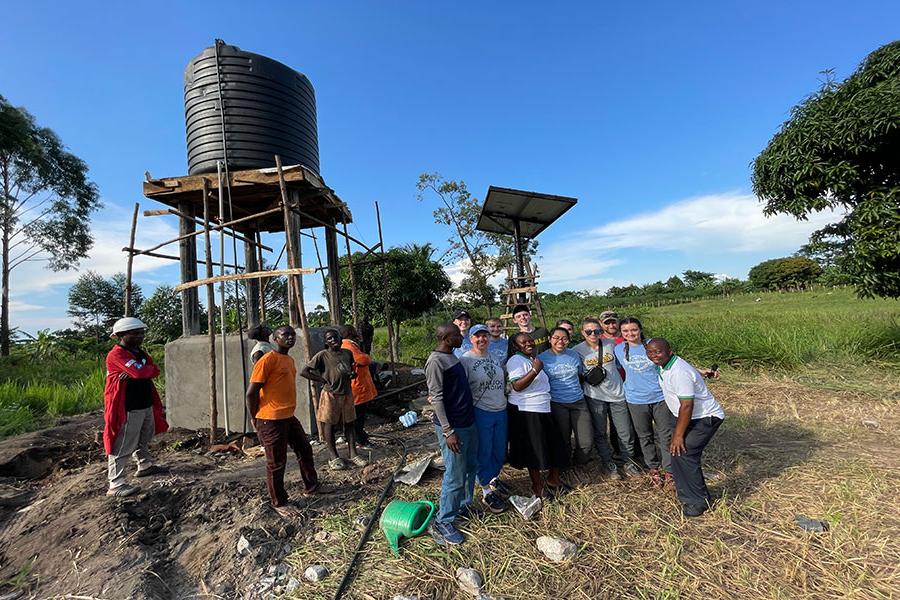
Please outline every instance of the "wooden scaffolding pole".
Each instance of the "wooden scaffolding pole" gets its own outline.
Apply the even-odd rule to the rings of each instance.
[[[394,349],[394,338],[392,328],[390,305],[389,301],[387,263],[386,265],[379,205],[376,200],[375,205],[381,257],[383,262],[383,293],[384,313],[387,329],[389,352],[389,356],[392,364],[391,369],[393,373],[396,368],[395,364],[397,359]]]
[[[357,294],[356,283],[349,237],[347,233],[347,224],[345,219],[343,223],[344,235],[346,247],[349,272],[349,276],[351,287],[351,296],[352,320],[354,328],[358,330],[359,325],[357,303]]]
[[[124,316],[131,316],[132,280],[132,273],[134,254],[129,252],[127,261],[125,294],[124,305]],[[137,221],[140,203],[135,203],[130,233],[130,240],[129,247],[133,247],[135,242]]]
[[[285,180],[280,156],[276,155],[275,159],[280,188],[285,229],[287,261],[289,269],[298,269],[299,250],[296,246],[299,240],[295,240],[293,236],[290,204]],[[296,276],[292,274],[288,276],[288,287],[294,300],[289,302],[290,323],[294,327],[302,328],[308,353],[308,336],[305,309],[302,291],[302,281]]]
[[[183,283],[175,286],[174,291],[179,292],[183,290],[198,287],[204,285],[229,281],[240,281],[265,278],[283,275],[291,276],[295,275],[312,274],[317,270],[313,268],[288,268],[290,269],[270,270],[266,270],[244,273],[225,274]]]
[[[217,435],[217,419],[218,415],[216,387],[216,362],[215,339],[215,301],[213,283],[206,284],[207,292],[207,302],[208,350],[210,425],[209,440],[210,444],[215,443]],[[209,193],[208,180],[203,177],[203,208],[205,259],[206,275],[208,280],[213,277],[213,271],[211,255],[211,240],[209,222]]]

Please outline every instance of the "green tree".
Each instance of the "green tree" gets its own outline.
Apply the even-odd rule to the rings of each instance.
[[[713,273],[691,270],[687,270],[683,272],[684,280],[684,285],[689,288],[699,289],[700,288],[712,288],[715,284],[715,278]]]
[[[68,314],[73,318],[75,326],[81,333],[100,340],[108,336],[115,321],[122,317],[124,311],[125,275],[120,272],[107,280],[92,270],[80,276],[68,291]],[[134,284],[132,288],[132,305],[136,313],[139,313],[143,299],[142,291],[139,285]]]
[[[366,317],[375,325],[385,325],[391,330],[394,343],[394,354],[399,357],[400,322],[418,317],[436,307],[451,288],[452,284],[441,264],[432,258],[436,249],[428,243],[423,245],[412,244],[399,248],[393,248],[385,254],[385,262],[363,264],[361,252],[354,255],[354,274],[357,290],[357,303],[362,309],[361,317]],[[341,258],[342,265],[340,281],[342,302],[342,311],[346,314],[351,314],[350,272],[346,257]],[[387,288],[389,301],[391,305],[391,322],[386,322],[382,308],[383,304],[384,276],[385,268],[387,272]]]
[[[476,230],[481,211],[480,201],[470,194],[464,181],[445,180],[439,173],[422,173],[417,183],[418,199],[422,201],[432,194],[438,199],[440,206],[432,212],[436,222],[452,228],[448,241],[448,249],[442,258],[443,264],[451,264],[462,259],[466,261],[464,269],[464,278],[458,290],[464,301],[474,305],[483,305],[489,315],[496,302],[496,290],[488,281],[514,261],[515,255],[514,243],[511,236],[488,233]],[[522,251],[529,257],[537,251],[537,240],[529,240]]]
[[[683,280],[677,276],[674,275],[666,280],[665,286],[668,291],[680,291],[684,289],[685,285]]]
[[[2,299],[0,303],[0,355],[8,356],[10,347],[9,306],[10,273],[24,263],[42,261],[52,270],[67,270],[76,267],[80,259],[86,256],[93,243],[89,223],[91,213],[100,206],[96,186],[87,179],[87,166],[82,160],[67,151],[59,138],[51,129],[37,126],[33,116],[23,108],[13,106],[0,95],[0,226],[0,279],[2,283]]]
[[[836,83],[829,72],[821,88],[792,109],[790,117],[753,163],[753,190],[765,204],[765,214],[785,213],[804,220],[811,213],[831,208],[845,213],[841,220],[814,233],[810,243],[832,241],[841,266],[862,296],[900,297],[900,159],[900,40],[886,45],[871,53],[844,82]]]
[[[149,298],[143,301],[137,314],[147,326],[147,340],[152,343],[166,343],[179,337],[182,333],[181,299],[172,286],[168,285],[160,285]],[[201,315],[201,322],[205,322],[205,315]]]
[[[816,281],[822,273],[821,267],[814,261],[805,257],[794,256],[769,260],[763,262],[755,266],[749,271],[748,278],[750,284],[757,289],[774,290],[796,290],[805,288]]]

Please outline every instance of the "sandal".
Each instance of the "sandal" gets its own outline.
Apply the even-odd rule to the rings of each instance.
[[[321,482],[316,482],[312,488],[303,491],[303,496],[308,497],[315,495],[319,490],[321,486]]]
[[[355,455],[349,460],[355,465],[360,467],[364,467],[368,465],[368,461],[366,461],[363,457],[359,455]]]
[[[328,465],[329,469],[334,470],[332,471],[346,470],[347,468],[346,462],[342,458],[338,457],[333,459],[329,461]]]

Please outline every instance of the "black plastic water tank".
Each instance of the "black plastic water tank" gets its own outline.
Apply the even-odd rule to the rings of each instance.
[[[188,63],[184,77],[185,112],[189,171],[190,175],[215,172],[217,161],[224,159],[219,91],[220,81],[224,103],[225,135],[229,170],[235,170],[274,167],[274,154],[280,155],[284,165],[301,164],[319,174],[319,165],[315,97],[312,85],[304,75],[272,59],[225,44],[218,44],[218,66],[215,46],[207,48]]]

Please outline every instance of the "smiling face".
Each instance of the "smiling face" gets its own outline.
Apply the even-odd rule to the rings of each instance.
[[[471,324],[471,319],[467,316],[461,316],[456,318],[453,322],[458,327],[461,332],[468,330]]]
[[[518,351],[530,357],[534,357],[535,346],[534,342],[530,335],[524,334],[520,334],[515,337],[514,343]]]
[[[564,328],[560,327],[554,329],[551,333],[549,340],[551,349],[558,354],[563,352],[567,348],[570,338],[567,331]]]
[[[608,319],[602,323],[602,327],[605,333],[611,337],[617,337],[619,334],[619,328],[617,319]]]
[[[624,339],[631,344],[639,344],[641,340],[641,327],[635,323],[626,323],[621,326],[621,334]]]
[[[671,358],[672,352],[670,348],[666,342],[662,340],[652,340],[646,344],[646,353],[649,360],[658,366],[665,366]]]
[[[335,351],[339,350],[341,346],[341,338],[339,334],[332,330],[325,332],[323,338],[325,346],[330,350]]]
[[[489,343],[489,336],[488,332],[483,331],[479,331],[477,334],[470,336],[470,340],[472,343],[473,347],[477,352],[481,354],[487,351]]]
[[[492,339],[500,339],[502,335],[503,331],[503,326],[499,320],[489,320],[486,324],[488,328]]]
[[[595,346],[597,345],[599,338],[602,332],[600,324],[594,321],[585,321],[582,325],[582,334],[584,338],[590,345]]]
[[[514,322],[519,326],[520,330],[527,330],[530,328],[531,320],[531,313],[528,311],[520,311],[513,316]]]

